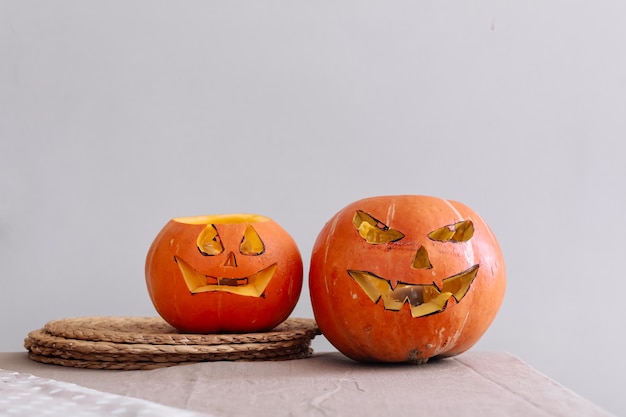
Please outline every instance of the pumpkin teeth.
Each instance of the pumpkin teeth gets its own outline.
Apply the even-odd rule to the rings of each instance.
[[[410,304],[410,308],[412,317],[421,317],[426,316],[440,312],[446,309],[449,300],[453,295],[449,292],[445,292],[438,295],[438,296],[422,304],[415,306]]]
[[[479,264],[476,264],[461,273],[454,275],[443,280],[442,291],[446,291],[451,292],[456,301],[458,302],[465,296],[476,276],[479,268]]]
[[[278,264],[275,263],[247,277],[236,278],[234,277],[218,277],[205,275],[193,269],[188,263],[177,257],[175,259],[183,276],[185,283],[192,294],[215,291],[227,292],[246,296],[261,297],[272,278]]]
[[[421,317],[441,312],[446,309],[450,298],[454,298],[456,302],[460,302],[467,293],[478,272],[479,265],[475,265],[462,272],[444,279],[441,289],[435,284],[413,284],[398,282],[394,288],[390,281],[367,271],[347,270],[348,274],[354,279],[373,302],[378,303],[382,298],[384,309],[394,311],[400,311],[405,303],[409,304],[412,317]]]
[[[207,285],[211,285],[232,286],[234,287],[239,286],[243,286],[248,285],[249,281],[248,277],[240,278],[216,277],[210,276],[206,276]]]

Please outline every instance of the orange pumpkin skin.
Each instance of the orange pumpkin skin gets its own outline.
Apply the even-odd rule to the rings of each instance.
[[[422,363],[433,357],[450,357],[464,352],[476,343],[493,321],[504,297],[506,283],[504,259],[495,237],[485,222],[470,208],[460,203],[428,196],[402,195],[373,197],[352,203],[332,217],[322,229],[313,247],[309,275],[310,295],[315,319],[324,336],[341,352],[352,359],[365,362],[399,362]],[[378,223],[365,227],[373,234],[382,234],[381,242],[369,244],[357,229],[358,218],[369,218]],[[460,231],[451,241],[431,233],[443,227],[453,235],[456,226],[460,229],[468,225],[471,229],[463,238]],[[431,302],[418,307],[420,301],[411,301],[411,297],[426,299],[426,292],[446,301],[440,310]],[[434,310],[421,316],[417,310],[425,307]],[[454,283],[465,279],[465,286]],[[369,281],[369,293],[363,289]],[[416,309],[416,316],[411,312],[414,304]]]
[[[303,277],[303,267],[300,253],[295,242],[289,234],[270,218],[253,215],[219,215],[171,219],[155,238],[146,257],[145,274],[148,291],[154,306],[161,317],[181,332],[208,333],[228,332],[235,333],[268,331],[284,321],[293,311],[301,292]],[[252,230],[258,242],[262,242],[262,253],[246,254],[242,252],[244,236],[248,230]],[[212,249],[210,254],[204,253],[199,242],[210,228],[217,236],[205,238],[205,245],[219,245],[221,250]],[[259,271],[266,271],[262,283],[258,282]]]

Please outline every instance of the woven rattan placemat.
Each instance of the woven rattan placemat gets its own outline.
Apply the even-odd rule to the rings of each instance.
[[[311,338],[319,332],[315,320],[300,318],[289,318],[271,331],[258,333],[230,334],[194,334],[180,333],[166,322],[159,317],[105,317],[82,317],[51,321],[45,324],[43,329],[49,334],[65,338],[94,341],[105,341],[119,343],[138,343],[176,345],[217,345],[243,343],[274,342],[305,338]]]
[[[66,366],[99,369],[151,369],[181,364],[208,361],[285,360],[306,358],[312,354],[311,340],[320,333],[313,319],[290,318],[276,328],[268,332],[241,334],[187,334],[179,333],[160,318],[154,317],[104,317],[65,318],[46,323],[43,328],[30,332],[24,342],[30,358],[39,362]]]

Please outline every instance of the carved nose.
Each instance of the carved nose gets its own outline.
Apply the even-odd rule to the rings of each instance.
[[[237,263],[235,255],[231,250],[227,255],[226,259],[223,265],[223,266],[232,267],[237,267]]]
[[[411,264],[411,268],[416,269],[431,269],[432,265],[429,259],[428,253],[426,249],[422,246],[416,251],[415,256]]]

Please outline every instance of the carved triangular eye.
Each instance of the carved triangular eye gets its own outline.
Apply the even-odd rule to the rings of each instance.
[[[465,242],[471,239],[474,233],[473,223],[467,219],[453,224],[444,226],[435,230],[428,234],[428,236],[431,240],[445,242],[451,242],[456,243],[461,242]]]
[[[357,210],[353,218],[353,223],[360,235],[367,243],[374,244],[379,244],[393,242],[403,238],[404,234],[397,230],[391,228],[361,210]]]
[[[265,246],[260,237],[254,228],[250,225],[248,225],[245,230],[244,235],[240,244],[240,253],[244,255],[250,255],[250,256],[262,254],[265,250]]]
[[[207,256],[211,256],[219,254],[224,250],[221,240],[217,231],[214,225],[208,224],[199,235],[197,239],[197,246],[199,250],[203,255]]]

